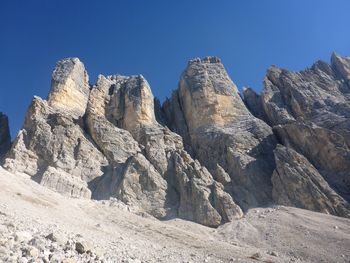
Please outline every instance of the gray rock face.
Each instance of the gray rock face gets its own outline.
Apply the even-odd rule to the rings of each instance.
[[[107,193],[122,200],[133,207],[139,206],[143,210],[159,218],[165,218],[176,216],[211,226],[217,226],[222,223],[242,216],[241,210],[235,204],[230,196],[226,196],[218,190],[215,198],[217,203],[221,202],[220,211],[216,210],[212,196],[215,189],[211,174],[197,163],[185,152],[181,137],[157,122],[153,95],[147,82],[142,76],[133,76],[129,77],[119,76],[100,76],[96,85],[91,92],[87,113],[87,126],[95,141],[106,155],[115,165],[114,172],[110,175],[105,176],[97,183],[94,192],[97,197]],[[109,138],[120,137],[120,130],[128,134],[128,139],[114,140],[118,142],[118,149],[107,149],[112,144],[106,139],[101,140],[93,128],[96,124],[96,119],[105,127],[111,127]],[[124,160],[112,159],[109,152],[116,153],[115,156],[130,156],[124,164]],[[137,142],[134,147],[123,147],[133,142]],[[134,149],[128,152],[124,149]],[[123,154],[116,152],[122,150]],[[105,146],[100,141],[106,142]],[[107,133],[102,131],[101,135]],[[158,114],[160,110],[158,105]],[[225,211],[229,209],[233,211]]]
[[[348,57],[342,57],[340,56],[335,53],[333,53],[331,58],[331,62],[333,69],[338,75],[341,79],[342,78],[349,83],[348,84],[349,86],[350,74],[350,58]]]
[[[292,72],[274,67],[270,68],[265,79],[265,88],[262,94],[262,101],[269,123],[273,125],[284,124],[295,120],[312,122],[319,126],[332,130],[342,135],[349,145],[350,117],[350,88],[345,70],[350,67],[350,60],[347,58],[342,58],[334,54],[332,57],[332,66],[320,61],[316,63],[309,69],[299,72]]]
[[[263,93],[259,95],[249,88],[244,90],[244,101],[218,58],[212,57],[191,60],[181,77],[178,88],[162,106],[154,97],[147,81],[143,76],[99,76],[96,84],[90,87],[84,65],[76,58],[65,59],[58,62],[52,76],[52,85],[47,101],[35,96],[26,115],[25,122],[4,159],[4,167],[12,172],[25,173],[42,185],[69,196],[99,199],[117,198],[135,212],[146,213],[160,219],[178,217],[213,227],[243,217],[242,209],[279,203],[346,217],[349,213],[350,181],[350,102],[350,59],[333,54],[331,65],[318,61],[312,68],[296,73],[272,67],[268,72]],[[7,119],[0,114],[0,156],[10,145]],[[275,149],[278,141],[283,144]]]
[[[254,116],[265,121],[266,119],[266,117],[264,111],[263,106],[260,95],[257,94],[252,88],[248,87],[244,87],[243,90],[244,101],[247,107]]]
[[[121,182],[115,189],[115,196],[127,204],[134,207],[141,207],[143,211],[145,211],[158,218],[166,218],[169,212],[166,210],[170,210],[167,203],[167,182],[165,180],[142,154],[137,154],[136,156],[132,156],[123,167],[120,177]]]
[[[345,197],[349,196],[350,190],[350,150],[343,137],[337,133],[313,124],[299,123],[295,122],[289,124],[277,126],[274,129],[285,146],[286,145],[292,147],[300,153],[307,157],[310,162],[317,168],[331,186],[340,194]]]
[[[49,166],[42,176],[40,180],[40,184],[56,191],[65,195],[68,195],[72,197],[78,197],[91,198],[91,192],[88,188],[87,182],[83,181],[72,174],[68,173],[61,169],[57,169]]]
[[[66,113],[70,113],[74,118],[84,115],[89,96],[89,90],[88,75],[82,62],[77,58],[70,58],[59,61],[56,66],[52,75],[51,88],[48,98],[48,105],[56,109],[56,110],[60,110]]]
[[[179,99],[179,94],[178,90],[174,90],[170,99],[167,98],[162,107],[162,109],[164,113],[166,125],[173,131],[180,135],[183,139],[183,141],[185,145],[186,150],[192,154],[193,154],[193,152],[191,144],[191,140],[189,132],[187,123],[182,108],[181,102]]]
[[[129,132],[118,127],[120,116],[118,115],[120,110],[124,110],[124,106],[119,104],[119,97],[115,95],[118,90],[117,83],[128,78],[122,77],[118,78],[113,76],[107,77],[100,75],[96,84],[91,91],[91,92],[86,112],[86,127],[94,141],[109,160],[110,163],[123,163],[131,156],[141,151],[138,144]]]
[[[260,99],[264,110],[266,121],[273,126],[281,142],[285,145],[292,147],[305,156],[318,170],[330,185],[345,199],[350,200],[349,174],[350,154],[349,150],[350,140],[350,92],[349,77],[350,59],[333,54],[331,60],[331,66],[320,60],[309,69],[299,72],[292,72],[274,67],[270,68],[265,79],[265,88]]]
[[[66,189],[66,194],[76,196],[74,187],[85,188],[83,192],[88,190],[85,186],[86,182],[90,181],[97,177],[102,175],[102,167],[106,162],[105,158],[91,142],[87,137],[83,130],[70,115],[65,115],[61,113],[57,112],[44,101],[37,97],[35,97],[28,111],[23,129],[21,130],[8,154],[4,164],[5,168],[13,172],[21,172],[29,174],[40,183],[48,185],[53,189],[56,184],[59,192],[63,192],[64,187],[60,186],[58,177],[61,175],[72,187],[72,189]],[[74,176],[74,180],[68,180],[67,174]],[[50,178],[55,182],[49,183]]]
[[[9,127],[8,118],[6,115],[0,112],[0,158],[7,152],[11,145],[11,140]]]
[[[109,76],[105,77],[101,75],[91,92],[87,109],[86,120],[86,126],[94,141],[105,155],[109,162],[108,171],[93,184],[93,197],[99,199],[107,199],[110,197],[115,197],[119,199],[138,210],[147,212],[159,218],[163,218],[167,216],[167,208],[165,202],[167,183],[150,162],[145,157],[141,152],[141,146],[133,137],[130,132],[120,127],[128,127],[132,131],[140,125],[139,118],[145,123],[147,123],[146,116],[139,116],[144,112],[138,103],[140,102],[139,98],[141,94],[136,91],[133,93],[132,89],[138,86],[142,77]],[[124,93],[132,94],[136,97],[128,101],[124,100]],[[155,121],[154,112],[151,107],[147,113],[151,116],[151,122]],[[131,118],[131,123],[127,123],[124,114]],[[136,105],[137,111],[133,111],[133,105]],[[153,96],[148,102],[152,101],[153,106]]]
[[[204,59],[197,59],[190,61],[181,78],[178,91],[174,92],[172,98],[164,104],[164,111],[169,121],[173,124],[172,128],[187,140],[194,152],[194,156],[214,174],[217,174],[217,164],[231,177],[231,182],[225,186],[225,190],[230,193],[238,204],[245,209],[254,206],[265,205],[271,202],[271,183],[270,179],[274,166],[272,149],[274,149],[276,142],[271,129],[267,124],[256,118],[248,111],[241,98],[235,85],[229,77],[220,61],[212,56]],[[184,121],[171,121],[177,119],[184,119]]]
[[[315,167],[303,156],[299,154],[291,148],[287,148],[281,145],[278,145],[274,152],[276,161],[276,168],[272,176],[273,190],[273,197],[277,204],[280,204],[288,206],[293,206],[319,212],[321,212],[346,217],[350,217],[350,205],[334,191],[319,173]]]
[[[223,191],[223,187],[222,184],[215,182],[207,169],[200,165],[199,161],[193,161],[189,155],[183,151],[179,153],[174,153],[170,161],[170,168],[167,175],[171,183],[179,194],[180,200],[179,209],[178,213],[180,217],[198,222],[202,224],[215,227],[222,223],[231,221],[234,219],[242,218],[243,214],[239,206],[234,203],[230,195]]]
[[[8,154],[4,164],[5,168],[13,172],[22,172],[31,175],[33,179],[62,193],[76,197],[79,196],[88,197],[92,195],[87,187],[87,183],[103,174],[102,167],[107,164],[106,159],[89,139],[89,137],[81,126],[81,119],[77,117],[82,115],[83,109],[78,110],[75,100],[79,100],[83,97],[77,98],[74,96],[80,93],[82,82],[84,87],[88,87],[86,73],[83,69],[82,63],[76,59],[67,59],[59,62],[54,72],[51,91],[48,102],[35,96],[28,110],[23,127],[12,146]]]

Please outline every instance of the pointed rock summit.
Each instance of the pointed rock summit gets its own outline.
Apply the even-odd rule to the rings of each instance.
[[[202,59],[195,59],[190,62],[181,77],[178,89],[173,94],[172,98],[164,104],[164,111],[167,115],[169,126],[182,135],[193,150],[193,156],[206,166],[216,177],[220,177],[220,171],[218,175],[217,164],[224,172],[228,174],[231,180],[225,185],[225,189],[243,209],[256,206],[269,204],[272,200],[271,192],[272,188],[270,177],[274,168],[273,151],[276,141],[271,129],[267,124],[252,115],[246,107],[239,94],[237,87],[230,78],[220,60],[214,57],[209,57]],[[175,119],[179,118],[185,121],[170,123]]]
[[[350,57],[342,57],[337,54],[334,52],[332,55],[331,60],[331,64],[335,72],[336,71],[339,75],[340,77],[345,79],[348,83],[349,87],[350,85]]]
[[[10,171],[30,174],[34,180],[59,192],[74,197],[91,197],[91,192],[88,188],[88,182],[103,174],[102,168],[106,163],[106,159],[90,140],[79,118],[84,115],[89,94],[88,77],[83,64],[77,59],[65,59],[58,62],[52,76],[52,85],[47,101],[35,96],[27,112],[24,124],[13,144],[3,166]]]
[[[62,60],[58,62],[52,75],[51,86],[51,90],[48,97],[48,105],[53,108],[59,110],[66,112],[70,112],[71,115],[75,117],[79,117],[84,115],[89,96],[89,78],[84,66],[82,62],[77,58],[68,58]]]

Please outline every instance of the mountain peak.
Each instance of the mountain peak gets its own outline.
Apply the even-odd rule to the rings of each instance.
[[[196,57],[198,58],[194,58],[190,60],[189,60],[188,64],[191,65],[189,64],[194,64],[194,63],[198,64],[203,63],[210,64],[221,63],[221,62],[220,58],[219,58],[215,56],[207,56],[203,58]]]
[[[83,64],[78,58],[67,58],[59,61],[56,65],[52,75],[51,85],[51,89],[48,98],[48,104],[52,107],[58,110],[71,112],[76,117],[82,116],[85,112],[86,107],[88,100],[90,89],[88,81],[90,80]]]

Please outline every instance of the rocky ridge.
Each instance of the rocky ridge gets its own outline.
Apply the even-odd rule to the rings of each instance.
[[[349,198],[350,194],[350,102],[350,59],[333,53],[330,65],[320,61],[305,71],[293,72],[273,67],[268,70],[262,94],[258,95],[250,88],[244,89],[242,97],[219,59],[215,57],[191,60],[182,75],[178,87],[162,106],[154,97],[147,81],[142,75],[132,76],[99,76],[96,84],[90,86],[88,75],[82,62],[76,58],[70,58],[59,61],[53,71],[51,89],[47,101],[34,96],[26,116],[24,124],[7,153],[2,166],[11,172],[28,174],[37,182],[68,196],[106,200],[116,197],[140,214],[146,213],[160,219],[167,219],[177,217],[213,227],[242,217],[244,211],[254,207],[282,204],[350,218]],[[5,145],[4,149],[10,145],[5,132]],[[6,125],[1,122],[1,131],[6,131]]]

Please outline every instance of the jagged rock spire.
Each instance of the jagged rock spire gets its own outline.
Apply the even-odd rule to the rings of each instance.
[[[185,120],[181,122],[175,122],[173,129],[181,133],[193,151],[194,156],[214,174],[216,178],[220,178],[217,167],[218,164],[233,179],[224,187],[239,205],[245,209],[254,206],[270,203],[272,198],[270,177],[274,167],[273,152],[276,142],[271,129],[267,124],[253,116],[246,107],[239,94],[236,86],[230,78],[220,60],[214,57],[191,60],[181,76],[178,89],[173,95],[171,99],[164,104],[164,111],[170,120],[180,118]]]

